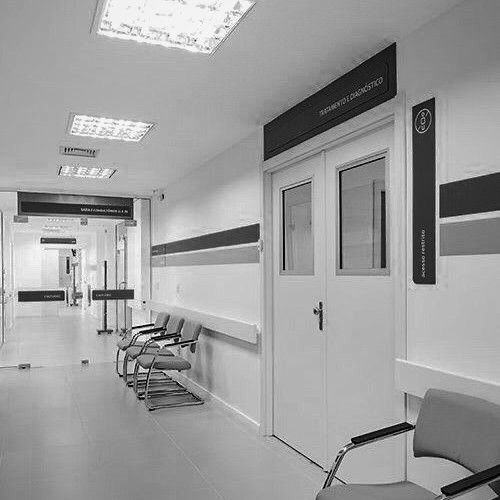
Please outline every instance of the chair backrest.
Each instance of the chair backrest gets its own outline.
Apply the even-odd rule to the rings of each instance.
[[[182,335],[181,340],[196,340],[198,339],[202,329],[202,325],[196,322],[188,320],[189,321],[185,321],[182,330]],[[190,344],[190,350],[193,354],[196,350],[196,344]]]
[[[169,320],[170,316],[170,314],[166,312],[161,312],[157,314],[157,315],[154,322],[154,328],[161,328],[166,326]]]
[[[479,398],[441,390],[429,389],[426,394],[418,416],[413,443],[415,457],[435,457],[447,459],[463,466],[474,473],[491,467],[500,463],[500,406]],[[500,480],[490,485],[496,493],[500,495]]]
[[[166,333],[167,334],[181,334],[181,332],[184,322],[184,318],[181,317],[176,315],[171,315],[167,324]]]

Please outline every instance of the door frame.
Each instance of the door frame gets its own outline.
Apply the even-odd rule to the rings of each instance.
[[[0,322],[1,320],[0,335],[0,349],[5,342],[5,321],[6,317],[5,310],[5,253],[4,245],[5,243],[4,232],[4,214],[2,210],[0,210],[0,277],[0,289],[1,315]]]
[[[391,235],[396,261],[400,267],[398,280],[394,280],[395,294],[394,314],[395,347],[396,357],[406,358],[407,333],[406,322],[407,292],[406,282],[407,272],[407,185],[406,121],[407,117],[405,92],[398,92],[395,98],[367,112],[310,139],[266,161],[262,159],[260,169],[261,191],[261,211],[262,217],[261,240],[262,257],[260,266],[261,274],[261,368],[260,435],[273,435],[273,406],[274,396],[273,365],[274,336],[273,327],[273,253],[272,174],[280,170],[288,168],[300,161],[322,152],[324,161],[325,151],[356,139],[368,133],[384,127],[392,123],[394,128],[394,140],[393,163],[401,166],[400,182],[391,194],[393,201],[392,207],[401,211],[401,226],[397,235]],[[263,127],[260,136],[260,141],[263,145]]]

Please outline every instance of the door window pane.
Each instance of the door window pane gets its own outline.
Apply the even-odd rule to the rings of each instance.
[[[385,158],[381,158],[339,172],[339,252],[338,265],[339,269],[359,271],[368,270],[386,270],[387,262],[386,249],[387,245],[386,222]]]
[[[282,191],[282,263],[281,267],[282,271],[291,274],[311,275],[314,274],[314,250],[312,226],[312,183],[308,182]]]

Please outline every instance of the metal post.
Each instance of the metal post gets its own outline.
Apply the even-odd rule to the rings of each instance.
[[[110,329],[108,329],[107,322],[107,300],[103,300],[103,316],[102,329],[98,329],[97,332],[98,334],[105,333],[110,334],[114,331]],[[107,262],[105,259],[104,264],[104,290],[107,290]]]
[[[72,263],[72,306],[76,306],[78,305],[76,297],[76,267],[75,263]]]

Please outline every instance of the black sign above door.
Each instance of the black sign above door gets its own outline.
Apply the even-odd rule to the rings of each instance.
[[[100,290],[92,290],[92,300],[98,301],[101,300],[130,300],[134,299],[134,289],[104,289]]]
[[[41,237],[40,239],[40,243],[43,244],[61,244],[72,245],[76,245],[77,241],[76,238],[63,238],[45,237]]]
[[[29,291],[18,291],[18,302],[42,302],[61,301],[65,301],[65,292],[62,290],[33,290]]]
[[[62,194],[18,192],[18,214],[28,216],[56,216],[115,219],[133,219],[133,198],[127,198]]]
[[[264,126],[264,159],[266,160],[366,111],[394,97],[397,92],[396,51],[396,44],[393,44],[311,96],[290,109]]]

